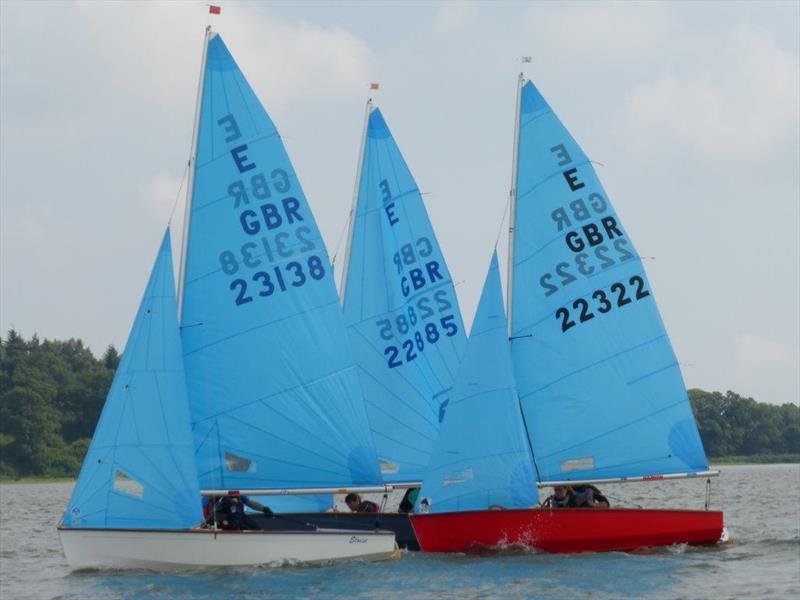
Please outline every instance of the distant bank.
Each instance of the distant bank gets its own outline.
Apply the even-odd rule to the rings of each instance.
[[[755,464],[791,464],[800,463],[800,454],[759,454],[751,456],[733,456],[709,458],[710,464],[714,466]]]
[[[120,358],[116,350],[110,345],[102,357],[96,358],[80,340],[73,339],[65,341],[41,340],[35,335],[28,341],[11,329],[5,338],[0,338],[0,481],[34,482],[76,477],[81,465]],[[800,462],[800,406],[793,404],[774,405],[755,401],[730,391],[723,393],[692,389],[688,393],[706,452],[713,465],[759,463]]]
[[[710,458],[709,462],[712,467],[736,466],[743,465],[776,464],[800,464],[800,454],[778,454],[774,455],[766,454],[761,454],[752,456],[739,456],[717,457]],[[70,477],[27,476],[18,478],[4,477],[0,477],[0,485],[17,484],[30,484],[74,482],[77,478]]]

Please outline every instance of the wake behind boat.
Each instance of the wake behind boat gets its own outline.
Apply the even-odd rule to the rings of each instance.
[[[202,530],[201,489],[219,489],[217,496],[239,496],[240,489],[335,489],[379,483],[381,479],[354,364],[347,347],[345,329],[326,249],[279,135],[220,37],[209,28],[206,32],[190,168],[179,293],[176,299],[168,228],[59,533],[67,560],[72,568],[219,566],[391,558],[396,550],[393,532],[328,530],[228,531],[219,529],[216,518]]]
[[[518,543],[550,552],[621,550],[682,543],[707,544],[718,542],[723,532],[723,513],[707,510],[645,510],[594,508],[529,508],[537,503],[536,487],[563,487],[683,478],[705,479],[718,473],[709,469],[677,361],[662,322],[641,261],[586,156],[532,83],[519,76],[511,199],[508,294],[509,328],[503,305],[497,257],[493,255],[464,359],[411,522],[423,551],[459,551]]]

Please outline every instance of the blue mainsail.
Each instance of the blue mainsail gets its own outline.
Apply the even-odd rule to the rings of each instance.
[[[418,481],[422,478],[446,408],[453,381],[465,343],[465,333],[453,284],[416,183],[378,108],[369,113],[363,153],[344,287],[343,308],[367,406],[367,410],[384,480],[388,482]]]
[[[456,378],[450,403],[417,501],[427,500],[430,512],[485,510],[495,505],[507,508],[529,508],[538,502],[536,479],[531,452],[520,410],[510,351],[496,251],[492,258],[464,356]]]
[[[516,216],[513,241],[513,281],[510,313],[513,357],[519,392],[541,481],[601,479],[701,471],[708,467],[678,364],[660,316],[643,264],[597,177],[593,165],[530,81],[521,88],[516,188]]]
[[[111,528],[151,528],[182,529],[198,525],[202,520],[201,507],[191,431],[177,318],[177,310],[169,234],[167,230],[82,468],[62,523],[68,527]]]
[[[218,34],[210,33],[203,84],[183,286],[182,327],[185,364],[200,482],[202,489],[297,488],[374,484],[381,480],[360,388],[350,351],[326,248],[277,130]]]

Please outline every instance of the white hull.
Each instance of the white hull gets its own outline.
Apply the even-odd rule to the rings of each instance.
[[[143,568],[163,570],[197,567],[303,564],[356,559],[369,560],[387,560],[395,555],[396,547],[394,533],[386,531],[368,531],[321,530],[308,532],[225,531],[197,530],[172,531],[166,530],[76,529],[59,528],[59,534],[66,559],[71,569],[112,568]]]

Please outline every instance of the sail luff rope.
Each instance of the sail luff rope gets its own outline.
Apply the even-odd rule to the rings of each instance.
[[[174,202],[168,220],[167,227],[171,224],[178,204],[180,200],[183,187],[187,177],[190,160],[187,160],[184,170]]]
[[[335,262],[342,245],[347,229],[352,217],[353,209],[351,209],[345,221],[340,234],[336,245],[334,251],[331,261],[332,265],[335,265]]]

